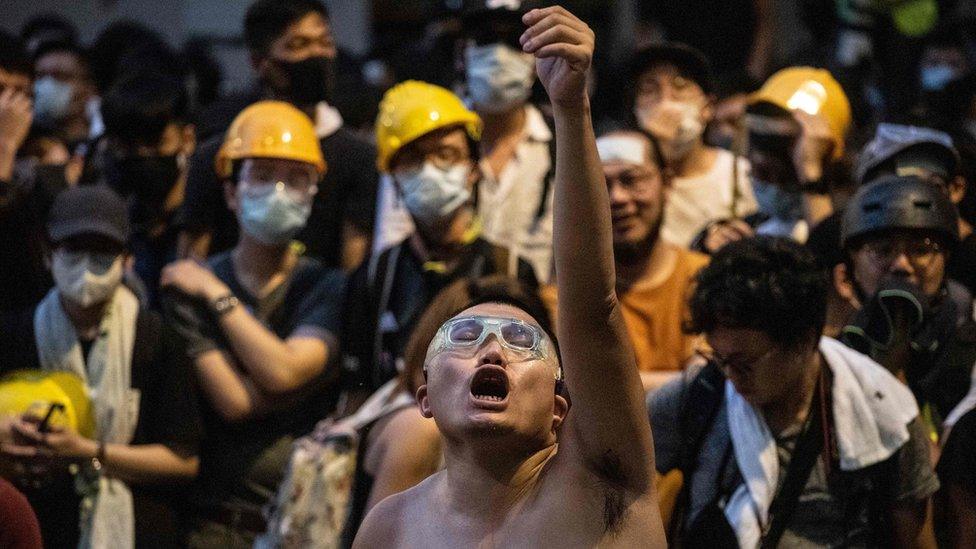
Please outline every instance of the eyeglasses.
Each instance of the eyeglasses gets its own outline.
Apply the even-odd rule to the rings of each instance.
[[[777,348],[772,348],[760,356],[753,359],[740,359],[742,358],[733,359],[724,356],[712,350],[700,348],[696,348],[694,352],[698,356],[702,358],[707,362],[713,364],[725,372],[727,369],[744,370],[748,370],[752,368],[756,365],[763,362],[775,354]]]
[[[489,335],[494,335],[503,348],[513,352],[519,362],[529,360],[542,360],[552,355],[552,344],[548,337],[537,327],[517,319],[500,317],[478,316],[468,316],[453,319],[443,324],[439,329],[428,348],[425,364],[441,352],[451,352],[466,358],[472,357],[487,339]]]
[[[939,255],[944,251],[942,246],[937,242],[929,238],[901,239],[888,238],[880,240],[866,242],[861,248],[873,262],[887,266],[891,265],[898,257],[904,254],[912,265],[919,268],[925,268]]]

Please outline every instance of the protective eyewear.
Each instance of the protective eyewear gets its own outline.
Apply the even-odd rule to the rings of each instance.
[[[752,359],[733,358],[727,357],[709,349],[698,348],[693,352],[707,362],[716,366],[723,371],[728,371],[728,369],[733,369],[739,371],[746,371],[763,362],[773,355],[776,351],[775,347],[757,357]]]
[[[519,362],[530,360],[541,360],[552,356],[553,347],[549,338],[537,327],[517,319],[509,318],[481,316],[467,316],[453,319],[443,324],[439,329],[428,348],[425,364],[438,355],[444,352],[450,352],[466,358],[472,358],[489,336],[493,334],[502,347],[512,352]]]

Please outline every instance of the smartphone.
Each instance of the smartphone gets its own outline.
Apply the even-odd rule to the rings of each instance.
[[[63,413],[66,407],[61,403],[56,402],[52,402],[43,418],[38,427],[38,431],[43,433],[49,431],[49,426],[51,419],[54,414],[55,410],[59,411]]]

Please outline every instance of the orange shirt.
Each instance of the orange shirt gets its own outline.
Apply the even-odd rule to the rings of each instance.
[[[671,247],[678,253],[670,277],[655,285],[638,283],[625,290],[617,289],[623,316],[636,355],[638,370],[643,371],[680,371],[694,352],[697,336],[684,334],[681,328],[688,316],[687,300],[691,293],[695,274],[710,261],[708,256],[662,242],[660,244]],[[540,292],[554,319],[556,306],[556,286],[547,286]]]
[[[677,247],[678,254],[673,272],[666,280],[655,286],[637,284],[619,294],[623,317],[635,351],[639,370],[644,371],[680,370],[693,353],[697,336],[685,334],[681,329],[688,316],[687,301],[691,294],[695,275],[709,262],[709,256]]]

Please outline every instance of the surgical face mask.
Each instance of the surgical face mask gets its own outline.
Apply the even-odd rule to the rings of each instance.
[[[478,109],[494,113],[506,111],[522,104],[529,98],[535,78],[534,58],[504,44],[491,44],[483,46],[468,46],[465,51],[466,75],[468,91],[471,100]]]
[[[784,220],[796,220],[802,218],[803,212],[802,195],[798,192],[790,192],[777,185],[759,180],[753,178],[752,183],[754,195],[761,212],[773,218]]]
[[[45,76],[35,81],[34,86],[34,114],[39,119],[53,122],[63,120],[68,116],[73,93],[73,88],[71,84],[60,81],[50,76]]]
[[[241,183],[240,196],[240,211],[239,218],[242,229],[250,236],[268,245],[285,245],[299,232],[304,228],[311,212],[311,199],[307,196],[295,196],[295,191],[289,191],[283,181],[272,185],[262,185],[250,188],[246,183]]]
[[[694,104],[669,100],[665,100],[652,107],[637,108],[635,114],[642,129],[660,138],[661,131],[660,127],[663,122],[660,118],[668,112],[675,112],[677,116],[677,127],[674,131],[674,137],[668,140],[662,139],[662,153],[670,160],[679,160],[687,156],[694,147],[704,132],[704,125],[701,120],[701,107]]]
[[[290,62],[279,60],[272,61],[286,74],[288,82],[287,89],[282,92],[294,103],[298,105],[312,105],[322,101],[331,102],[334,94],[335,82],[334,61],[326,56],[308,57],[298,62]]]
[[[52,273],[56,286],[63,297],[83,307],[88,307],[105,301],[110,298],[121,283],[123,275],[122,259],[120,255],[108,253],[93,253],[82,251],[70,251],[60,247],[52,254]]]
[[[450,215],[471,198],[471,192],[466,183],[471,169],[467,164],[458,164],[445,169],[440,169],[430,162],[425,162],[422,167],[402,171],[394,176],[400,186],[406,208],[414,219],[424,225],[430,226]]]
[[[928,91],[939,91],[945,88],[946,85],[957,77],[956,70],[948,65],[933,65],[924,67],[920,71],[920,82],[923,90]]]

